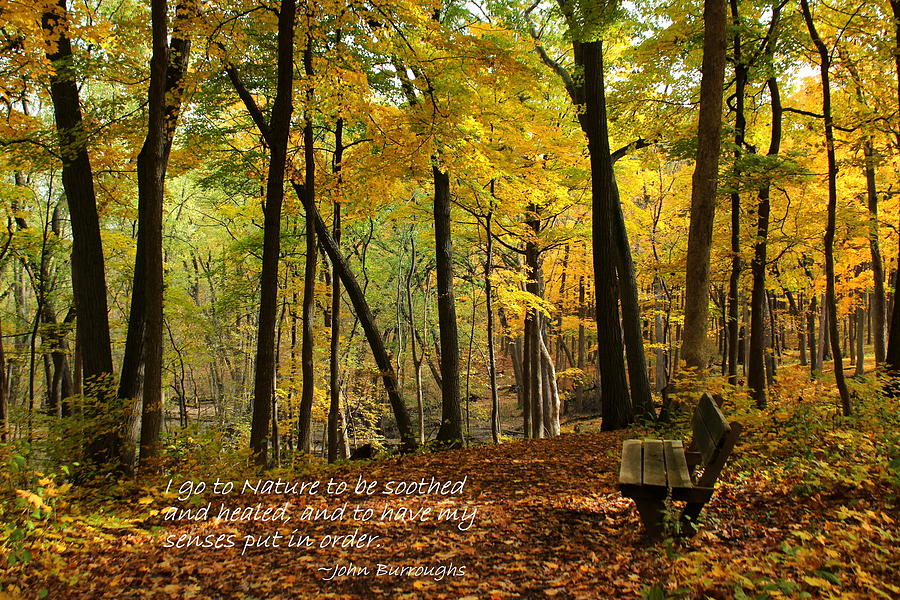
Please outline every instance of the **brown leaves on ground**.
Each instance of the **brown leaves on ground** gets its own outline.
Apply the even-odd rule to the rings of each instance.
[[[422,523],[290,522],[278,527],[287,533],[296,528],[315,537],[359,529],[382,536],[383,547],[363,550],[288,548],[228,549],[163,549],[163,537],[171,533],[207,534],[229,531],[258,534],[274,528],[269,523],[173,523],[154,535],[145,530],[114,530],[85,545],[69,545],[53,560],[37,554],[30,576],[15,570],[15,585],[30,599],[43,587],[51,598],[177,599],[182,598],[269,600],[304,598],[341,599],[504,599],[521,598],[587,599],[640,597],[655,586],[668,597],[873,597],[872,588],[889,595],[896,584],[898,523],[884,508],[889,491],[873,483],[870,489],[855,488],[838,493],[798,494],[789,483],[768,481],[768,475],[726,468],[725,478],[704,514],[708,520],[697,537],[685,543],[647,544],[631,501],[620,497],[616,485],[622,433],[576,435],[398,458],[362,465],[349,465],[323,476],[355,481],[358,475],[370,480],[468,479],[464,494],[455,497],[249,497],[230,496],[244,505],[291,503],[336,508],[346,500],[380,512],[386,501],[416,509],[423,506],[478,506],[477,518],[469,531],[460,531],[453,523],[430,520]],[[350,563],[375,569],[375,564],[466,566],[465,575],[444,577],[374,576],[344,577],[324,582],[318,568]],[[161,523],[156,516],[142,526]]]

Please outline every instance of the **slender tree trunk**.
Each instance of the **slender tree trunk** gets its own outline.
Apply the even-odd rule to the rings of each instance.
[[[864,348],[866,321],[866,315],[865,310],[862,306],[858,306],[855,313],[856,319],[856,333],[855,331],[856,350],[855,354],[856,358],[856,363],[855,376],[859,377],[864,375],[865,363],[865,355]]]
[[[103,411],[112,401],[110,381],[113,370],[108,317],[104,260],[92,170],[87,148],[88,136],[84,130],[72,46],[67,33],[69,29],[66,0],[58,0],[57,4],[50,5],[42,17],[42,27],[50,43],[47,57],[53,66],[50,90],[63,165],[62,178],[69,210],[73,239],[71,265],[73,293],[78,314],[76,325],[82,350],[82,368],[87,395],[97,400],[97,406],[92,412]],[[86,456],[95,463],[107,462],[117,457],[119,435],[117,431],[102,431],[87,442]]]
[[[486,242],[486,255],[484,271],[485,275],[485,287],[487,334],[489,365],[489,380],[491,395],[491,427],[492,441],[499,444],[501,431],[499,398],[497,382],[494,337],[492,279],[493,241],[491,226],[492,213],[488,212],[485,218]],[[491,185],[492,194],[494,184],[492,180]]]
[[[885,358],[887,369],[895,374],[900,372],[900,303],[898,299],[900,295],[900,269],[894,276],[894,283],[891,313],[890,329]],[[900,110],[900,0],[890,0],[894,20],[895,30],[894,50],[896,83],[896,101]],[[900,133],[895,133],[895,148],[900,151]],[[895,386],[889,386],[888,391],[894,395],[900,393],[900,389]]]
[[[331,328],[329,374],[330,406],[328,416],[328,462],[332,463],[339,459],[341,438],[340,421],[341,410],[340,405],[340,369],[339,360],[340,338],[340,306],[341,294],[340,279],[336,266],[332,265],[331,283],[332,287],[331,308]],[[333,160],[333,171],[337,174],[339,186],[341,182],[341,174],[343,150],[343,119],[339,118],[336,123],[335,138],[335,148]],[[335,243],[340,245],[341,229],[341,206],[340,202],[333,202],[333,213],[332,232]],[[413,348],[415,342],[413,337]],[[417,387],[419,382],[417,378]]]
[[[458,335],[455,301],[453,286],[452,244],[450,228],[451,220],[451,209],[449,175],[436,165],[432,165],[434,189],[434,217],[436,252],[437,295],[440,339],[440,362],[442,382],[441,425],[436,439],[447,447],[459,447],[463,446],[462,417],[459,393],[459,358]]]
[[[274,393],[275,349],[274,345],[278,287],[278,269],[280,249],[281,212],[284,195],[284,180],[291,115],[293,111],[293,49],[294,25],[296,9],[295,0],[282,0],[278,18],[277,83],[276,95],[273,104],[267,139],[270,151],[264,215],[263,254],[260,282],[260,299],[250,446],[254,462],[261,466],[266,465],[269,440],[271,399]]]
[[[8,435],[9,415],[8,391],[7,378],[7,365],[4,350],[2,330],[2,322],[0,322],[0,443],[5,443],[9,441]]]
[[[726,0],[704,0],[704,37],[698,127],[698,147],[696,165],[692,182],[691,207],[686,270],[685,318],[682,351],[687,367],[706,369],[709,352],[707,339],[709,271],[710,253],[715,206],[720,148],[726,38]]]
[[[734,27],[733,40],[733,53],[735,77],[735,127],[734,138],[735,148],[734,152],[736,160],[733,175],[735,182],[735,190],[731,192],[731,267],[728,292],[727,327],[728,351],[727,380],[730,385],[737,385],[739,310],[739,286],[742,267],[740,253],[740,194],[737,190],[737,183],[742,176],[737,161],[743,153],[746,126],[745,103],[748,67],[743,61],[741,42],[741,20],[738,8],[738,0],[730,0],[732,22]]]
[[[620,327],[617,289],[614,265],[619,261],[619,252],[612,234],[616,208],[616,193],[612,186],[614,181],[613,166],[610,154],[606,113],[602,41],[579,43],[580,62],[584,68],[584,91],[586,110],[579,117],[583,129],[588,139],[592,178],[593,260],[595,287],[596,319],[599,339],[598,350],[601,398],[603,409],[602,430],[622,429],[633,421],[633,409],[627,382],[623,357],[622,331]]]
[[[307,100],[303,140],[305,169],[303,202],[307,216],[305,228],[306,250],[302,307],[301,360],[302,382],[298,424],[298,450],[307,453],[311,452],[312,409],[315,389],[313,355],[314,348],[313,344],[315,299],[315,282],[318,257],[315,225],[308,215],[312,215],[315,208],[315,164],[313,127],[311,115],[313,98],[313,91],[311,87],[307,92]],[[303,55],[303,63],[306,76],[311,80],[314,76],[312,64],[313,41],[312,34],[307,34],[307,42]]]
[[[812,296],[810,303],[805,315],[806,321],[807,340],[809,353],[809,363],[811,376],[816,373],[818,358],[816,332],[816,315],[818,311],[816,296]]]
[[[866,140],[864,145],[865,163],[865,172],[870,229],[869,234],[869,241],[871,257],[871,265],[874,283],[874,291],[872,299],[872,328],[874,332],[874,349],[876,366],[885,362],[885,302],[884,271],[880,245],[878,214],[878,197],[876,187],[874,156],[874,151],[870,140]]]
[[[801,7],[808,30],[819,55],[823,98],[823,111],[828,167],[828,198],[827,223],[824,241],[826,284],[825,302],[829,318],[829,332],[834,365],[834,372],[844,416],[849,416],[852,411],[850,396],[844,377],[839,335],[835,294],[834,244],[836,224],[837,192],[836,184],[837,168],[834,144],[833,119],[831,111],[830,62],[830,53],[818,33],[814,25],[807,0],[801,0]]]
[[[758,408],[765,408],[767,401],[766,395],[765,356],[766,325],[765,318],[767,299],[766,287],[767,245],[770,211],[770,182],[766,181],[758,191],[757,228],[756,241],[754,245],[754,256],[751,266],[753,281],[751,297],[750,352],[748,370],[748,386]],[[772,120],[768,157],[774,157],[779,153],[782,134],[782,109],[777,81],[773,76],[767,83],[770,96]]]

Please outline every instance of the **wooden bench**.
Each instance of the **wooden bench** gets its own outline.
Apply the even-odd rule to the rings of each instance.
[[[715,483],[740,434],[741,426],[738,422],[728,422],[710,395],[704,392],[692,417],[693,440],[686,450],[681,440],[625,440],[623,446],[619,485],[622,495],[634,499],[648,536],[657,540],[663,533],[664,505],[669,494],[673,500],[687,502],[681,517],[682,534],[690,535],[694,534],[694,522],[712,495]]]

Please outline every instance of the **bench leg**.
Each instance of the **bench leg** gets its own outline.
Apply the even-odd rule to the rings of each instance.
[[[691,537],[696,534],[697,530],[696,526],[696,522],[703,508],[705,503],[694,503],[688,502],[684,509],[680,520],[681,528],[681,535],[684,537]]]
[[[664,530],[664,508],[664,499],[636,498],[634,499],[648,538],[652,540],[656,540],[661,538]]]

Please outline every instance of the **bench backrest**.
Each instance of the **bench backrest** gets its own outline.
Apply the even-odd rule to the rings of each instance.
[[[704,392],[693,415],[693,438],[690,449],[700,455],[700,464],[704,467],[704,471],[697,485],[704,487],[711,487],[718,477],[739,436],[741,428],[740,424],[736,422],[729,423],[709,393]]]

